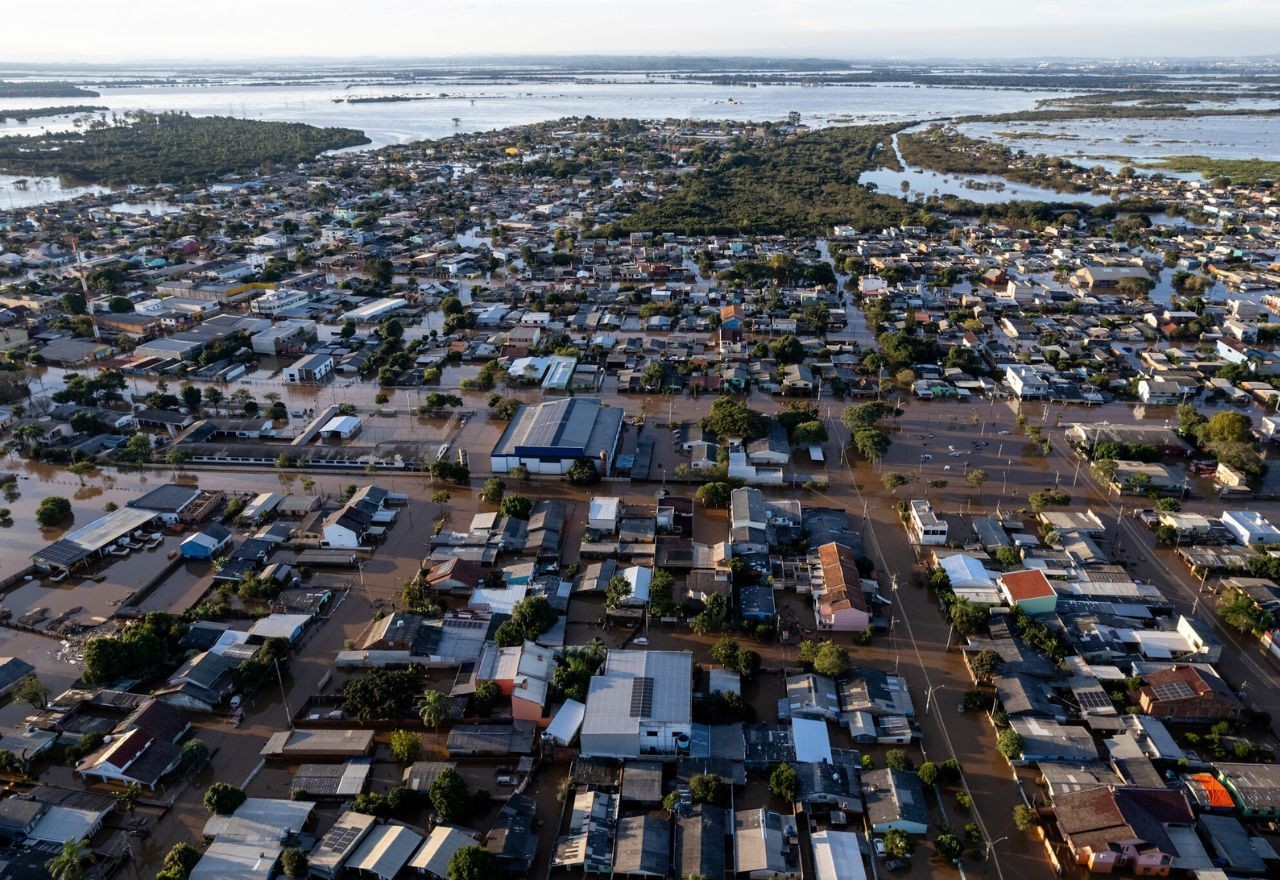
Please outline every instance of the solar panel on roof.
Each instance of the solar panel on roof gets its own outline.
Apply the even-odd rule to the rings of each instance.
[[[1090,690],[1086,691],[1077,692],[1076,696],[1082,709],[1095,709],[1104,708],[1111,705],[1110,699],[1105,692]]]
[[[1165,700],[1182,699],[1192,697],[1195,693],[1189,684],[1183,681],[1175,681],[1161,683],[1154,685],[1153,689],[1158,699]]]
[[[630,702],[630,717],[637,718],[646,718],[652,716],[653,689],[654,681],[651,677],[643,676],[632,679],[632,686]]]
[[[354,827],[344,827],[340,829],[333,829],[327,834],[321,844],[321,849],[339,852],[345,850],[360,834],[362,829]]]

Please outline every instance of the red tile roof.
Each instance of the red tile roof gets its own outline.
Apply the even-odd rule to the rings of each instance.
[[[1037,569],[1001,574],[1000,580],[1012,602],[1018,602],[1031,599],[1054,596],[1055,592],[1043,573]]]

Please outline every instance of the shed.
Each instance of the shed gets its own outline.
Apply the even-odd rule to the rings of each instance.
[[[374,827],[364,838],[346,862],[346,869],[370,874],[383,880],[393,880],[411,859],[424,841],[419,832],[407,826],[396,824],[387,824]]]

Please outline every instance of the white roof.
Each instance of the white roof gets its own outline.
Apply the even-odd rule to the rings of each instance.
[[[462,829],[445,825],[441,825],[432,829],[426,840],[420,846],[408,863],[414,870],[443,878],[446,874],[449,862],[454,853],[467,846],[474,845],[476,841],[472,834]]]
[[[420,833],[413,829],[402,825],[389,824],[373,827],[344,866],[348,869],[368,872],[387,880],[393,880],[421,845],[423,839]]]
[[[274,613],[256,621],[249,631],[250,635],[265,638],[279,637],[291,640],[295,632],[304,626],[311,617],[306,614],[292,614]]]
[[[814,867],[817,880],[864,880],[866,874],[860,847],[859,837],[857,833],[823,829],[813,833],[811,839],[814,861]]]
[[[283,849],[282,845],[217,840],[209,846],[189,875],[189,880],[268,880]]]
[[[942,558],[940,565],[949,577],[952,587],[995,587],[995,581],[992,574],[979,559],[963,554],[957,554]]]
[[[29,834],[29,838],[60,844],[68,840],[82,840],[93,835],[101,823],[105,813],[96,810],[72,808],[54,805],[48,809]]]
[[[617,519],[619,512],[621,499],[617,497],[594,497],[589,500],[589,519]]]
[[[632,592],[624,604],[643,604],[648,603],[653,569],[642,566],[631,566],[619,572],[631,584]]]
[[[357,416],[336,416],[329,421],[320,429],[321,433],[334,432],[347,432],[355,430],[360,424],[360,418]]]
[[[827,723],[822,720],[803,718],[794,718],[791,722],[797,761],[809,763],[833,763],[833,756]]]
[[[310,817],[315,807],[314,802],[250,797],[230,816],[211,816],[204,828],[204,836],[255,844],[276,843],[301,830]]]
[[[569,746],[576,737],[582,726],[586,711],[586,705],[573,699],[567,699],[563,705],[557,710],[546,730],[544,735],[562,746]]]

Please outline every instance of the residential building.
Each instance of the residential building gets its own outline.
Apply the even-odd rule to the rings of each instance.
[[[909,530],[914,543],[925,545],[946,545],[948,536],[948,527],[945,521],[936,516],[931,505],[927,500],[918,499],[910,501],[909,522]]]
[[[580,737],[582,755],[633,758],[652,755],[671,756],[687,752],[691,737],[692,655],[686,652],[632,650],[611,650],[600,673],[592,677],[589,687],[586,713]]]

